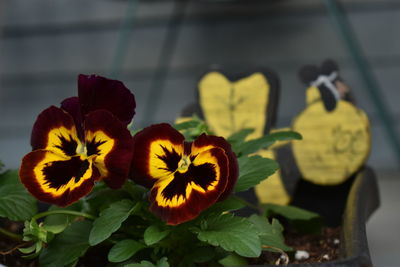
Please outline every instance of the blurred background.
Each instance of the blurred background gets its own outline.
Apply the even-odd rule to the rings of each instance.
[[[65,98],[77,94],[77,75],[94,73],[121,80],[135,95],[137,103],[137,114],[134,119],[134,128],[141,128],[151,123],[173,122],[185,105],[195,100],[196,83],[203,73],[213,66],[218,66],[224,70],[245,71],[250,68],[267,67],[277,71],[281,82],[281,94],[278,117],[278,127],[290,126],[292,120],[305,106],[305,87],[296,76],[299,68],[305,64],[319,64],[326,58],[336,59],[341,69],[341,75],[352,89],[358,105],[368,114],[371,121],[373,141],[371,155],[368,163],[376,171],[380,186],[382,205],[367,224],[368,239],[373,263],[377,266],[399,266],[398,249],[400,218],[400,171],[400,92],[397,80],[400,74],[400,2],[396,0],[352,0],[340,1],[345,13],[335,11],[335,1],[327,0],[204,1],[130,0],[30,0],[2,0],[0,7],[0,158],[8,168],[18,168],[22,156],[30,151],[29,139],[32,126],[38,114],[50,105],[58,105]]]

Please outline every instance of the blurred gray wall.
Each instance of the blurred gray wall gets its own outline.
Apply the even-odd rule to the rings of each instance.
[[[320,0],[239,1],[232,3],[221,1],[189,1],[183,22],[166,76],[165,83],[158,86],[158,99],[148,97],[160,58],[160,52],[165,39],[171,14],[174,9],[174,1],[142,1],[135,9],[135,19],[126,52],[121,63],[121,70],[116,77],[123,81],[135,94],[137,102],[136,128],[150,124],[144,111],[151,110],[152,122],[172,122],[184,106],[195,99],[194,91],[198,78],[212,64],[218,64],[227,69],[245,70],[254,66],[267,66],[277,71],[281,81],[281,96],[278,121],[278,126],[289,126],[293,117],[304,108],[304,86],[297,80],[297,71],[304,64],[318,64],[326,58],[336,59],[341,67],[341,73],[353,90],[359,106],[367,112],[372,122],[373,146],[369,164],[379,170],[391,170],[397,168],[397,162],[372,101],[368,96],[346,50],[333,26]],[[121,25],[125,18],[128,2],[120,0],[29,0],[7,0],[0,3],[0,158],[10,168],[18,167],[21,157],[30,150],[29,141],[31,128],[38,114],[50,105],[58,105],[64,98],[77,94],[76,78],[79,73],[109,75],[115,56],[116,58]],[[396,128],[400,133],[400,92],[397,79],[400,73],[400,2],[396,0],[347,0],[344,5],[358,37],[378,79],[389,109],[396,120]]]

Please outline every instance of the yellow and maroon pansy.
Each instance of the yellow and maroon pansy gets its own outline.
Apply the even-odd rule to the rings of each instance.
[[[225,199],[231,192],[238,176],[238,165],[237,160],[228,142],[221,137],[212,136],[203,134],[193,142],[185,142],[183,135],[167,124],[157,124],[146,128],[134,136],[134,154],[132,160],[131,177],[135,182],[151,189],[150,198],[151,205],[150,209],[163,220],[172,225],[179,224],[195,218],[203,211],[216,202]]]
[[[95,75],[80,75],[78,79],[78,97],[71,97],[62,102],[61,108],[52,106],[43,111],[38,117],[33,127],[31,138],[32,151],[23,158],[20,170],[20,177],[22,182],[31,194],[42,201],[62,206],[66,206],[76,201],[90,192],[96,181],[103,180],[111,188],[120,188],[128,176],[132,157],[133,143],[131,135],[126,126],[134,115],[135,101],[133,94],[119,81],[111,80]],[[125,107],[126,113],[122,112]]]

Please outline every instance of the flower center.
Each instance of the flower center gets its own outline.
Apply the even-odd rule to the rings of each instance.
[[[177,170],[182,173],[182,172],[186,172],[188,170],[189,166],[191,163],[190,158],[188,156],[184,155],[183,155],[180,161],[179,161]]]
[[[96,156],[101,154],[99,147],[107,141],[97,141],[95,138],[90,141],[86,141],[85,143],[78,142],[78,143],[76,146],[75,155],[79,155],[82,158],[88,158],[92,156]]]
[[[85,156],[87,155],[87,151],[86,146],[85,146],[80,143],[78,143],[76,150],[76,155],[85,155]]]
[[[82,145],[81,143],[78,143],[76,150],[76,156],[78,156],[81,160],[85,160],[90,158],[91,155],[88,154],[88,150],[86,145]]]

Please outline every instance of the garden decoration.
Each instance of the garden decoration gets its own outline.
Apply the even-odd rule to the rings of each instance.
[[[337,64],[330,60],[326,60],[319,69],[315,66],[304,66],[299,73],[300,79],[309,86],[307,90],[307,107],[293,120],[292,129],[301,133],[304,140],[300,142],[294,142],[292,146],[297,165],[304,179],[313,183],[323,185],[336,185],[344,182],[361,168],[367,159],[370,151],[371,141],[369,122],[365,113],[351,103],[352,99],[349,88],[339,76]]]
[[[258,212],[260,208],[233,194],[249,190],[277,171],[278,165],[274,160],[251,154],[263,148],[267,148],[280,140],[300,139],[300,135],[293,132],[276,133],[247,141],[245,137],[252,132],[248,129],[232,133],[227,139],[212,135],[203,121],[196,119],[173,126],[166,124],[151,125],[131,136],[128,126],[135,113],[135,98],[122,82],[95,75],[78,75],[78,96],[69,98],[63,101],[60,108],[53,106],[44,110],[38,117],[33,127],[31,142],[33,151],[23,157],[20,171],[7,171],[0,173],[0,235],[10,242],[0,244],[2,259],[6,265],[24,264],[21,260],[38,261],[40,266],[115,265],[128,266],[214,266],[247,265],[267,250],[276,252],[278,261],[288,262],[288,253],[293,250],[285,244],[282,224],[276,219],[269,220],[265,214],[240,217],[231,212],[247,206]],[[37,212],[37,200],[53,204],[44,211]],[[313,219],[315,214],[302,211],[302,216],[307,215]]]
[[[325,224],[335,226],[342,225],[342,235],[344,239],[341,253],[342,260],[329,263],[333,266],[356,264],[369,266],[371,265],[365,233],[365,223],[368,217],[379,205],[379,198],[374,174],[368,167],[364,167],[362,163],[354,174],[349,174],[344,179],[345,183],[340,183],[335,186],[314,186],[302,179],[302,174],[299,170],[291,146],[295,143],[302,142],[280,142],[284,145],[275,145],[273,150],[265,150],[269,152],[273,152],[276,159],[283,167],[279,172],[279,179],[285,183],[285,187],[289,189],[284,191],[288,197],[288,192],[293,192],[291,204],[314,210],[316,202],[318,206],[317,211],[323,211],[324,218]],[[323,106],[325,112],[333,112],[338,106],[335,97],[328,94],[333,87],[328,88],[322,83],[317,87],[315,82],[321,74],[330,77],[330,83],[334,83],[334,88],[343,102],[354,103],[354,100],[349,89],[338,74],[338,68],[335,62],[328,60],[322,64],[320,69],[314,66],[302,68],[300,76],[304,81],[311,72],[313,78],[306,83],[313,83],[307,90],[307,106],[319,103]],[[221,115],[227,118],[230,111],[229,105],[224,109],[218,106],[218,111],[213,111],[212,107],[221,102],[215,99],[222,99],[219,88],[226,88],[234,92],[224,95],[235,95],[235,85],[220,73],[212,72],[204,76],[199,85],[199,100],[201,107],[193,105],[183,111],[183,117],[197,114],[207,119],[206,110],[211,101],[209,112],[214,117]],[[270,204],[264,205],[271,213],[288,216],[288,209]],[[368,129],[368,120],[364,113],[354,107],[350,115],[358,114],[364,122],[364,129]],[[273,176],[257,185],[256,189],[268,184],[278,173],[277,171]],[[210,90],[207,94],[215,96],[206,98],[201,103],[201,90]],[[230,128],[221,129],[217,123],[212,130],[216,132],[223,132]],[[273,186],[264,190],[260,190],[261,194],[267,194],[274,190]],[[370,139],[364,139],[364,146],[369,147]],[[363,197],[365,193],[369,194],[370,198]],[[263,203],[274,203],[268,199]],[[312,219],[307,223],[312,226]],[[218,84],[225,85],[218,88]],[[342,109],[342,103],[338,108]],[[324,81],[326,77],[319,80]],[[288,203],[290,198],[286,197]],[[345,217],[342,222],[343,213]],[[321,95],[320,91],[324,91]]]
[[[287,149],[292,158],[293,164],[299,177],[292,199],[292,204],[316,212],[321,215],[327,225],[336,226],[342,223],[341,217],[344,211],[347,197],[357,174],[363,170],[370,151],[371,141],[368,118],[365,113],[354,105],[354,99],[349,88],[339,75],[339,69],[335,61],[325,60],[321,66],[307,65],[300,69],[299,77],[308,87],[306,91],[306,108],[292,121],[292,129],[301,132],[304,138],[301,144],[295,142]]]
[[[233,83],[223,74],[219,72],[213,71],[204,75],[199,82],[198,86],[199,102],[208,126],[213,131],[222,136],[228,136],[236,132],[248,128],[255,130],[248,135],[248,139],[257,138],[268,132],[275,123],[275,116],[279,94],[279,82],[273,73],[269,71],[252,73],[247,75],[243,75]]]
[[[327,59],[319,67],[315,65],[304,65],[299,71],[299,78],[308,87],[306,91],[306,102],[308,106],[315,102],[321,101],[327,111],[331,111],[335,109],[337,102],[341,99],[349,102],[354,103],[354,99],[349,88],[339,74],[339,67],[335,61]]]
[[[279,81],[276,75],[270,70],[252,72],[228,76],[220,72],[214,71],[205,74],[198,83],[198,100],[201,112],[192,111],[189,115],[196,113],[204,118],[211,131],[221,136],[228,137],[237,131],[242,130],[246,133],[250,128],[255,130],[247,133],[246,140],[253,140],[254,143],[261,142],[264,135],[270,133],[273,137],[279,98]],[[290,200],[290,197],[282,183],[280,169],[278,171],[255,187],[255,192],[259,201],[265,203],[288,204]],[[273,149],[262,149],[254,152],[261,156],[274,159],[275,155]],[[233,83],[229,80],[235,80]]]

